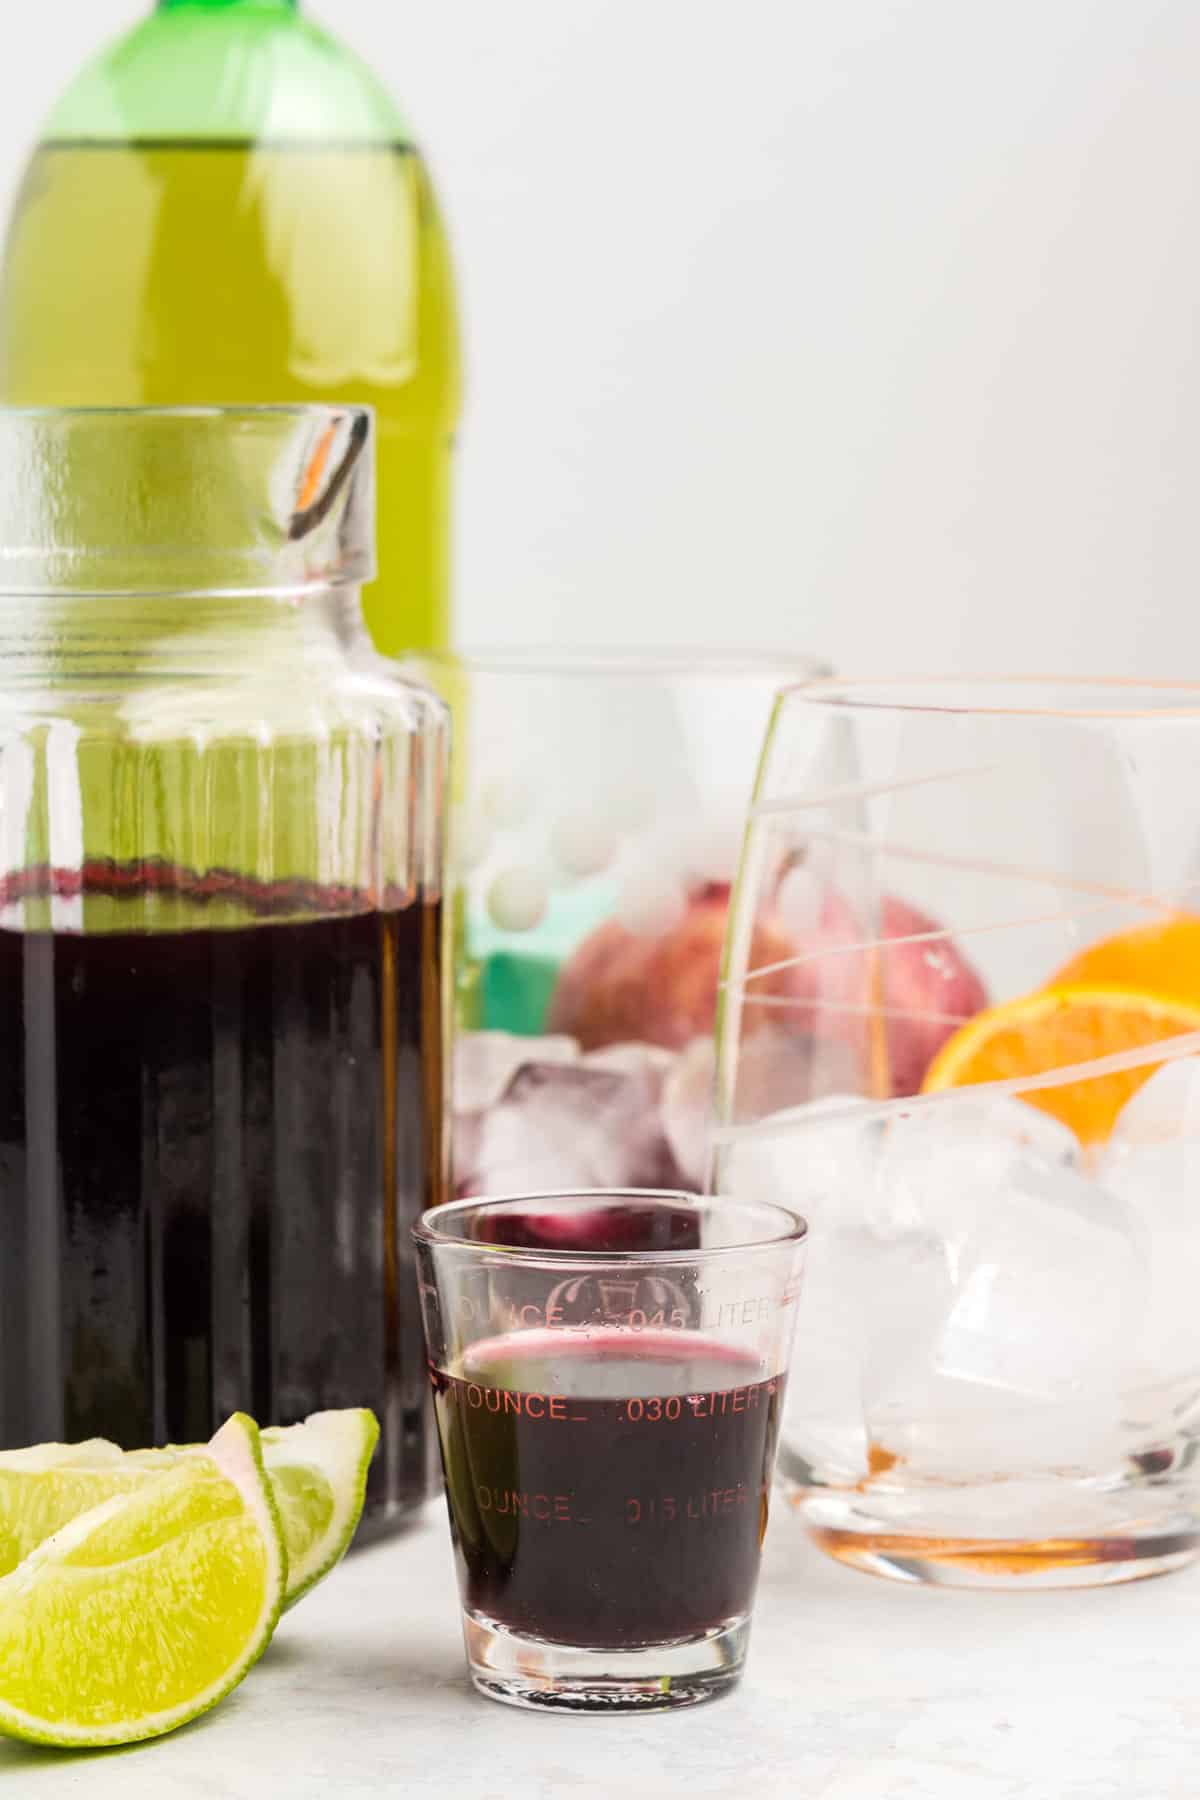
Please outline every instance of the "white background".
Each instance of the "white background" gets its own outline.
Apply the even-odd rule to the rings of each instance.
[[[459,488],[458,596],[463,636],[476,639],[774,644],[815,649],[860,669],[1023,667],[1200,675],[1200,608],[1196,604],[1200,466],[1200,3],[1184,0],[326,0],[311,8],[373,61],[400,96],[442,188],[461,272],[471,369]],[[4,0],[6,53],[0,66],[0,171],[10,175],[50,100],[88,48],[141,13],[132,0]]]

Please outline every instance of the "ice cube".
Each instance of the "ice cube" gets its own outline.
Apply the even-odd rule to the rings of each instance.
[[[519,1070],[530,1061],[570,1063],[579,1059],[579,1045],[568,1036],[532,1038],[501,1031],[462,1032],[455,1043],[452,1106],[452,1157],[456,1191],[461,1196],[479,1193],[478,1176],[483,1124],[488,1111],[499,1102]]]
[[[867,1472],[867,1440],[862,1397],[862,1342],[854,1299],[858,1274],[853,1236],[828,1225],[809,1232],[781,1437],[784,1465],[792,1478],[807,1483],[852,1484]]]
[[[945,1243],[931,1234],[917,1231],[880,1233],[860,1224],[841,1232],[839,1250],[844,1272],[842,1303],[852,1315],[866,1391],[888,1390],[895,1370],[903,1368],[948,1315],[954,1296],[953,1275]]]
[[[501,1099],[481,1116],[472,1170],[458,1169],[459,1186],[480,1194],[539,1189],[672,1186],[674,1173],[662,1134],[657,1109],[660,1079],[577,1063],[526,1061],[512,1078]]]
[[[874,1228],[882,1234],[932,1231],[953,1247],[972,1228],[975,1208],[981,1197],[1004,1184],[1010,1172],[1034,1154],[1048,1165],[1078,1168],[1082,1157],[1079,1142],[1067,1126],[1038,1109],[1010,1096],[976,1095],[966,1090],[941,1096],[938,1103],[889,1119],[883,1138],[867,1217]]]
[[[666,1084],[679,1059],[678,1053],[655,1044],[630,1042],[611,1044],[584,1054],[580,1065],[589,1070],[600,1070],[623,1075],[629,1083],[628,1098],[632,1117],[637,1121],[629,1148],[631,1172],[628,1184],[673,1188],[698,1188],[702,1183],[682,1172],[666,1131],[663,1109]]]
[[[870,1104],[855,1095],[836,1094],[767,1116],[758,1132],[738,1141],[722,1157],[720,1190],[733,1196],[775,1200],[797,1209],[810,1225],[782,1435],[784,1467],[797,1479],[853,1483],[866,1472],[867,1442],[863,1417],[861,1375],[864,1342],[856,1303],[862,1199],[872,1179],[875,1152],[882,1130]]]
[[[813,1232],[831,1218],[844,1225],[858,1218],[874,1178],[875,1163],[883,1128],[870,1102],[854,1095],[832,1094],[806,1104],[779,1110],[766,1116],[754,1131],[732,1144],[721,1157],[720,1189],[731,1196],[773,1200],[800,1211]]]
[[[1176,1058],[1159,1066],[1132,1096],[1120,1113],[1109,1141],[1109,1150],[1119,1155],[1135,1148],[1176,1143],[1183,1139],[1200,1140],[1200,1057],[1192,1055]]]
[[[715,1052],[712,1037],[695,1038],[673,1061],[664,1083],[661,1101],[661,1113],[664,1133],[684,1185],[700,1188],[706,1184],[710,1158],[713,1095],[715,1083]]]
[[[797,1341],[784,1424],[784,1441],[816,1467],[824,1479],[862,1478],[868,1467],[868,1434],[865,1398],[878,1390],[889,1391],[887,1378],[895,1360],[909,1355],[933,1322],[945,1316],[952,1289],[944,1247],[930,1236],[912,1233],[881,1237],[859,1223],[826,1220],[810,1237],[797,1324]]]
[[[1145,1268],[1137,1232],[1120,1199],[1076,1171],[1030,1162],[1010,1169],[1004,1190],[989,1194],[961,1255],[955,1300],[936,1347],[935,1368],[944,1375],[1050,1399],[1115,1380],[1126,1366],[1132,1333],[1140,1324],[1145,1292]]]
[[[921,1320],[910,1307],[906,1339],[894,1328],[885,1330],[868,1361],[864,1381],[867,1414],[873,1440],[940,1475],[971,1470],[1001,1473],[1083,1460],[1116,1441],[1119,1398],[1145,1312],[1146,1270],[1138,1227],[1121,1199],[1075,1169],[1027,1154],[1000,1171],[998,1180],[973,1185],[968,1224],[947,1246],[945,1295]]]
[[[1148,1295],[1145,1325],[1137,1346],[1135,1382],[1158,1383],[1200,1372],[1200,1057],[1185,1057],[1161,1065],[1124,1107],[1098,1165],[1099,1178],[1126,1204],[1143,1238],[1148,1267]]]
[[[541,1064],[574,1062],[579,1058],[579,1047],[575,1039],[567,1036],[524,1037],[501,1031],[462,1032],[455,1043],[453,1105],[456,1113],[466,1114],[484,1111],[497,1103],[520,1068],[531,1061]]]
[[[865,1405],[871,1450],[903,1466],[905,1482],[976,1483],[1035,1481],[1051,1474],[1090,1478],[1128,1475],[1128,1459],[1139,1441],[1122,1419],[1119,1396],[1113,1391],[1089,1392],[1064,1400],[1015,1395],[1007,1390],[978,1388],[929,1373],[886,1401],[870,1396]],[[1009,1494],[1010,1529],[996,1535],[1027,1535],[1028,1512]]]
[[[658,1045],[633,1042],[619,1042],[585,1053],[581,1060],[584,1066],[595,1069],[606,1069],[639,1077],[654,1083],[661,1083],[676,1061],[672,1052]],[[571,1043],[572,1039],[556,1040]]]

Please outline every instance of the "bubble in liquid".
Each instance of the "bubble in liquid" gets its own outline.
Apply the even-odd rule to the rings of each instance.
[[[691,826],[683,835],[683,858],[687,873],[697,882],[731,883],[736,873],[742,848],[743,828],[741,820],[708,818]]]
[[[524,823],[531,809],[533,798],[529,783],[518,774],[510,773],[493,777],[484,784],[481,799],[481,810],[499,828],[512,828]]]
[[[630,778],[600,791],[595,795],[595,810],[597,815],[607,820],[618,834],[638,832],[646,828],[654,818],[658,809],[658,798],[654,789]]]
[[[449,834],[455,866],[467,874],[478,867],[490,849],[491,831],[486,819],[472,809],[461,809],[454,816]]]
[[[547,882],[539,871],[531,866],[513,866],[498,873],[488,889],[487,907],[490,918],[499,929],[516,933],[532,930],[545,918],[548,902]]]
[[[680,880],[673,880],[660,871],[646,868],[632,873],[623,883],[616,914],[617,920],[629,930],[639,935],[658,936],[670,930],[684,918],[687,903],[686,890]]]
[[[579,814],[565,816],[556,821],[551,836],[551,845],[556,862],[568,874],[581,877],[597,874],[610,865],[617,851],[618,845],[616,834],[603,820]]]

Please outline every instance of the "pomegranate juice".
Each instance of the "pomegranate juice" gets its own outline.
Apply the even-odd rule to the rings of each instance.
[[[411,1221],[433,1199],[440,1075],[436,1056],[437,912],[414,905],[403,910],[346,912],[212,930],[0,933],[0,1446],[103,1435],[126,1447],[204,1439],[235,1408],[284,1425],[320,1408],[372,1405],[385,1427],[367,1502],[373,1512],[418,1500],[425,1490],[424,1363],[409,1243]]]
[[[523,1635],[584,1648],[630,1649],[698,1636],[748,1614],[756,1582],[784,1387],[783,1377],[762,1379],[759,1362],[692,1333],[657,1332],[632,1342],[628,1332],[560,1331],[516,1335],[475,1346],[459,1373],[433,1372],[441,1450],[464,1603],[470,1610]]]

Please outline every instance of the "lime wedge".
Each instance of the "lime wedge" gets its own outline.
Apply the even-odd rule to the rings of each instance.
[[[125,1457],[116,1445],[97,1439],[74,1445],[46,1444],[0,1454],[0,1576],[6,1575],[38,1545],[78,1515],[105,1500],[127,1493],[152,1478],[151,1468]]]
[[[368,1468],[379,1437],[379,1423],[369,1408],[317,1412],[296,1426],[267,1428],[261,1435],[264,1460],[278,1506],[290,1564],[284,1608],[289,1608],[335,1567],[350,1545],[361,1516]]]
[[[105,1468],[121,1462],[125,1454],[114,1444],[107,1440],[96,1438],[72,1444],[44,1443],[32,1447],[0,1451],[0,1471],[38,1471],[67,1465],[83,1468]]]
[[[0,1580],[0,1733],[64,1747],[113,1745],[160,1735],[205,1711],[239,1682],[267,1645],[278,1618],[286,1585],[286,1554],[254,1421],[236,1413],[205,1446],[81,1514],[34,1550],[17,1569]]]
[[[264,1459],[281,1518],[290,1569],[285,1605],[290,1606],[335,1566],[350,1544],[361,1514],[366,1474],[380,1432],[374,1414],[366,1409],[320,1412],[294,1427],[265,1429],[260,1436]],[[0,1454],[0,1576],[6,1575],[46,1539],[84,1511],[114,1496],[131,1493],[204,1446],[174,1446],[126,1453],[105,1440],[97,1439],[74,1445],[46,1444]]]

